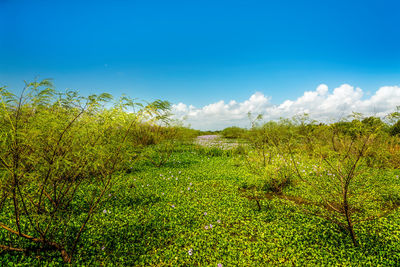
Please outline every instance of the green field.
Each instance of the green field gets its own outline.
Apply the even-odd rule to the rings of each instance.
[[[27,84],[27,91],[19,97],[0,87],[0,266],[23,265],[27,266],[71,264],[81,266],[267,266],[271,265],[302,266],[400,266],[400,109],[384,118],[364,117],[357,113],[346,120],[328,124],[311,121],[307,115],[263,123],[254,121],[251,129],[229,127],[217,133],[199,131],[183,127],[169,120],[170,103],[160,100],[145,104],[137,103],[127,97],[122,97],[111,106],[107,104],[112,98],[107,94],[82,97],[75,92],[60,93],[53,90],[50,82],[45,81]]]
[[[289,201],[278,197],[261,199],[261,210],[258,210],[257,203],[249,198],[244,187],[255,182],[254,178],[240,162],[237,157],[232,157],[230,153],[222,152],[216,155],[215,150],[201,148],[187,144],[179,146],[164,167],[158,168],[145,161],[138,162],[119,177],[102,209],[97,212],[82,238],[75,264],[84,265],[190,266],[217,266],[220,262],[224,266],[260,266],[281,264],[288,265],[341,265],[346,266],[353,265],[390,266],[398,265],[400,261],[400,213],[394,213],[387,217],[358,225],[356,229],[361,247],[354,247],[349,236],[334,225],[328,221],[305,214]],[[6,266],[11,263],[31,265],[42,264],[62,264],[62,259],[55,253],[26,256],[18,253],[2,254],[0,264]],[[379,173],[380,179],[393,181],[394,186],[400,186],[400,180],[393,178],[399,175],[399,171],[386,170]],[[78,219],[83,216],[84,204],[78,201],[72,207],[74,218]],[[8,221],[7,211],[0,214],[0,221]],[[82,187],[77,199],[84,198],[86,188]],[[0,232],[0,239],[7,238],[6,232]]]

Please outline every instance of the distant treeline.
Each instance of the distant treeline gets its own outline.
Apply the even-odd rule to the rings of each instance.
[[[310,120],[307,115],[297,117],[290,119],[282,119],[278,121],[271,121],[264,123],[255,124],[251,129],[232,126],[219,131],[211,131],[203,132],[201,133],[214,134],[219,134],[226,138],[233,139],[246,139],[255,131],[267,128],[283,126],[298,127],[306,125],[314,129],[319,128],[333,127],[339,131],[344,133],[351,134],[352,130],[356,124],[361,123],[367,126],[379,127],[379,131],[383,134],[387,134],[389,136],[393,136],[400,135],[400,112],[396,111],[385,116],[386,120],[383,120],[379,117],[372,116],[363,118],[361,114],[356,113],[344,120],[329,124]]]

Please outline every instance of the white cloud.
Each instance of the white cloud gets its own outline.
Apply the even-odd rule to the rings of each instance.
[[[223,100],[198,108],[181,103],[174,104],[172,110],[176,119],[182,119],[194,129],[211,130],[217,130],[232,126],[248,127],[250,124],[247,114],[250,112],[255,115],[262,114],[265,121],[282,118],[290,118],[297,114],[308,113],[310,117],[319,121],[328,121],[337,120],[346,116],[353,112],[360,112],[366,115],[383,116],[395,110],[396,106],[400,105],[400,87],[396,86],[389,86],[381,87],[367,99],[363,99],[364,94],[361,88],[356,88],[347,84],[342,85],[329,92],[327,85],[322,84],[317,87],[315,91],[307,91],[300,97],[295,100],[287,100],[280,104],[272,104],[271,99],[260,92],[251,95],[249,99],[239,103],[233,100],[226,104]]]

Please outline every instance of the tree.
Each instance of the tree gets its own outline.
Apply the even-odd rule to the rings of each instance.
[[[113,98],[109,94],[93,95],[84,98],[72,90],[62,93],[56,92],[48,79],[40,82],[27,83],[20,96],[16,96],[3,87],[0,91],[0,209],[7,216],[0,223],[0,229],[9,233],[9,240],[1,240],[0,249],[7,251],[27,252],[59,251],[65,263],[70,263],[76,253],[81,236],[95,213],[99,208],[117,176],[117,172],[128,157],[129,147],[126,142],[132,128],[143,120],[150,121],[158,115],[160,110],[156,104],[134,110],[137,105],[130,99],[124,96],[111,108],[105,108],[105,104]],[[80,215],[77,220],[76,201],[84,202],[85,209],[79,211]],[[85,193],[80,192],[85,188]]]

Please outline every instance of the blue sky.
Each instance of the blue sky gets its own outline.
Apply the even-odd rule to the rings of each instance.
[[[367,96],[383,86],[398,86],[400,82],[400,22],[398,16],[400,1],[286,1],[207,1],[39,1],[0,0],[0,83],[14,90],[21,90],[24,81],[36,78],[53,78],[57,89],[74,88],[85,94],[107,91],[117,96],[123,93],[146,100],[162,99],[199,107],[222,100],[227,102],[233,99],[242,102],[258,91],[271,98],[272,102],[278,104],[286,100],[301,97],[305,91],[314,90],[322,83],[334,88],[346,83],[363,89]]]

